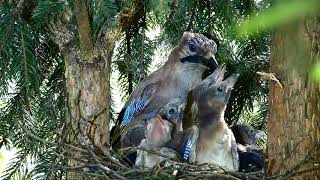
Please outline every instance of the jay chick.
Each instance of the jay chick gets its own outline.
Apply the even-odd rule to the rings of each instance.
[[[181,124],[180,117],[182,113],[181,110],[183,106],[179,100],[175,100],[168,104],[160,110],[157,115],[146,122],[147,124],[145,130],[145,139],[142,140],[139,146],[148,150],[156,151],[162,155],[171,158],[178,159],[178,154],[172,149],[163,146],[169,141],[170,141],[173,136],[180,130]],[[137,150],[137,157],[135,163],[136,166],[151,168],[155,165],[165,160],[165,157],[160,156],[151,152],[141,150]]]
[[[193,116],[199,123],[199,133],[195,149],[195,154],[190,154],[191,160],[197,162],[198,164],[209,163],[218,165],[228,170],[234,171],[238,171],[239,167],[239,159],[237,151],[237,145],[233,134],[227,125],[224,119],[224,113],[231,94],[231,91],[237,80],[238,74],[234,74],[225,80],[222,81],[225,70],[223,66],[222,68],[217,68],[210,79],[211,75],[192,91],[192,96],[193,100],[192,109]],[[212,76],[214,80],[212,82]]]
[[[235,124],[231,126],[230,127],[230,128],[234,134],[237,144],[237,148],[239,156],[240,165],[239,167],[239,171],[246,172],[250,172],[262,170],[264,167],[264,155],[265,157],[263,150],[257,146],[256,145],[257,140],[262,137],[266,135],[264,131],[258,130],[253,129],[251,126],[243,124]]]

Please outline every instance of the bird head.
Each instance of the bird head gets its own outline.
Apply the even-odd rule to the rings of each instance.
[[[159,115],[164,119],[170,122],[174,125],[175,131],[182,131],[182,127],[183,111],[185,107],[185,101],[179,98],[175,98],[177,99],[174,99],[167,104],[160,110]]]
[[[194,100],[195,108],[194,112],[198,117],[203,116],[204,118],[199,119],[209,119],[205,117],[214,117],[218,118],[223,117],[225,109],[231,94],[231,91],[236,82],[239,75],[238,74],[234,74],[229,77],[223,81],[222,80],[224,76],[225,71],[225,67],[224,65],[218,66],[218,68],[199,85],[194,89],[192,94]]]
[[[224,113],[225,109],[231,94],[231,92],[236,82],[239,75],[237,74],[233,74],[228,78],[223,81],[219,82],[219,81],[210,85],[208,89],[203,93],[199,99],[200,101],[205,103],[200,103],[198,104],[203,104],[208,108],[214,111],[219,115],[223,113]]]
[[[230,127],[235,137],[237,143],[239,143],[243,145],[255,145],[258,140],[262,137],[266,136],[265,132],[260,130],[256,130],[250,126],[249,125],[241,124],[235,124]]]
[[[173,128],[173,124],[170,122],[164,119],[159,115],[157,113],[157,115],[149,120],[148,119],[147,125],[145,130],[145,134],[146,138],[151,146],[156,147],[160,147],[167,143],[170,139],[171,141],[171,133]]]
[[[205,69],[206,68],[210,68],[215,69],[218,65],[217,61],[215,59],[215,54],[217,51],[217,45],[214,41],[199,33],[185,32],[181,38],[177,46],[174,48],[169,57],[169,61],[171,59],[174,61],[179,61],[182,63],[191,63],[199,66]],[[178,56],[178,58],[174,57]]]

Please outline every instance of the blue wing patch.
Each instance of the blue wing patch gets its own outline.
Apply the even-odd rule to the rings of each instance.
[[[127,107],[125,112],[124,117],[122,121],[121,126],[127,126],[132,120],[135,115],[147,104],[149,100],[147,98],[143,97],[131,102]]]
[[[183,155],[184,156],[182,156],[185,161],[188,161],[190,155],[191,149],[192,141],[189,139],[186,144],[184,148]]]

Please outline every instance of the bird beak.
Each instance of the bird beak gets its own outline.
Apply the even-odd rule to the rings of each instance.
[[[166,119],[167,120],[168,119],[165,112],[162,110],[160,110],[158,114],[156,115],[162,119]]]
[[[180,60],[182,63],[186,63],[187,62],[192,63],[196,63],[204,65],[204,66],[213,71],[214,70],[218,67],[218,64],[214,56],[210,54],[210,55],[205,57],[203,56],[196,55],[190,56],[185,57]]]
[[[162,125],[163,127],[165,123],[164,122],[164,121],[160,115],[157,115],[156,117],[157,121],[158,119],[159,121]]]
[[[236,83],[239,76],[239,74],[232,74],[230,77],[225,80],[228,88],[233,88],[235,84]]]
[[[263,137],[267,136],[265,132],[260,130],[257,130],[255,134],[255,139],[257,140]]]
[[[208,59],[208,63],[209,67],[211,70],[215,70],[218,66],[218,64],[214,56],[212,56],[212,57]]]
[[[213,73],[212,72],[213,80],[211,81],[217,82],[221,82],[223,80],[225,72],[226,72],[226,67],[223,63],[222,65],[218,65]],[[211,80],[211,75],[209,76],[210,78]]]

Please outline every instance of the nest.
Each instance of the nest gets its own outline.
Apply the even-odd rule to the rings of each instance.
[[[74,168],[63,168],[67,171],[77,171],[77,173],[82,173],[86,177],[90,179],[99,177],[103,179],[211,179],[215,178],[226,179],[264,179],[264,174],[262,171],[246,173],[242,172],[233,172],[212,164],[207,164],[195,165],[177,161],[171,159],[154,151],[151,151],[143,148],[133,147],[120,150],[121,154],[129,153],[138,150],[148,151],[149,153],[153,153],[166,158],[167,159],[150,169],[146,169],[134,167],[130,167],[125,161],[124,163],[122,156],[106,147],[101,147],[98,149],[102,150],[103,155],[96,154],[93,150],[87,149],[88,150],[82,149],[82,158],[77,158],[77,160],[81,159],[82,166],[79,166],[79,169]]]

